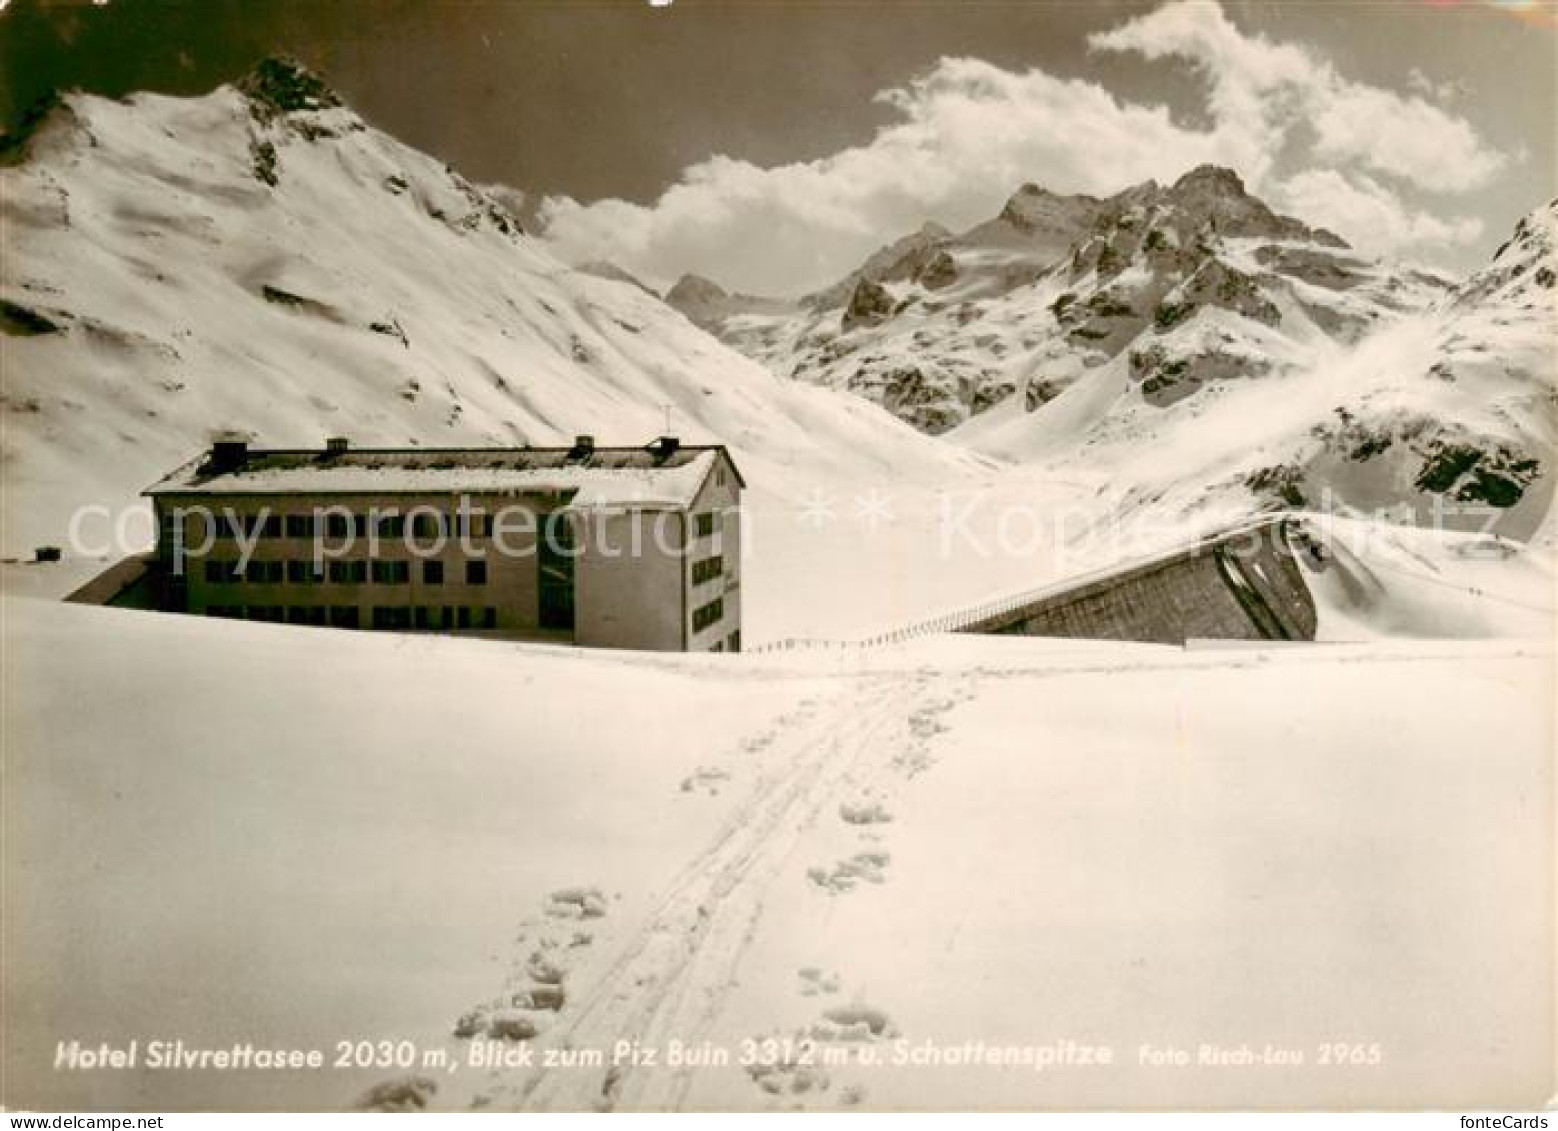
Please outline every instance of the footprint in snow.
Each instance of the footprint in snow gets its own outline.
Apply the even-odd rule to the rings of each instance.
[[[812,882],[830,894],[835,895],[853,890],[861,882],[880,884],[884,882],[891,858],[889,853],[876,851],[863,851],[836,863],[830,868],[816,866],[809,869],[807,875]]]

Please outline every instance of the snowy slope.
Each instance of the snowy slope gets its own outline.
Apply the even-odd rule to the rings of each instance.
[[[7,600],[4,682],[6,765],[4,1104],[10,1108],[321,1108],[423,1101],[437,1108],[1052,1108],[1146,1106],[1533,1107],[1550,1074],[1551,652],[1535,644],[1424,642],[1214,651],[992,638],[945,639],[873,654],[654,658],[228,622]],[[56,1040],[183,1039],[197,1046],[334,1047],[338,1037],[402,1040],[464,1061],[489,1034],[504,1048],[658,1049],[655,1066],[287,1072],[51,1072]],[[1111,1064],[898,1066],[900,1051],[973,1042],[1000,1048],[1112,1047]],[[1305,1049],[1304,1065],[1248,1070],[1144,1064],[1139,1046],[1243,1045]],[[812,1039],[827,1060],[669,1068],[669,1042],[728,1050],[766,1039]],[[1319,1044],[1381,1044],[1379,1064],[1317,1064]],[[611,702],[580,727],[578,705]]]
[[[647,441],[670,425],[687,440],[727,442],[759,486],[785,492],[815,476],[936,477],[970,461],[916,435],[863,401],[781,380],[699,331],[640,288],[563,267],[527,238],[501,204],[441,164],[370,127],[310,75],[270,62],[242,84],[189,100],[139,94],[121,102],[70,94],[0,170],[4,249],[0,278],[0,360],[4,369],[5,552],[63,540],[70,511],[83,503],[120,504],[227,428],[270,445],[318,445],[325,434],[344,434],[365,445],[548,444],[586,431],[605,444]]]

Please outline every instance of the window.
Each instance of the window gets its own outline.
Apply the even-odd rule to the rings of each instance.
[[[282,582],[284,563],[280,560],[254,560],[249,562],[245,568],[244,576],[247,581],[253,584],[278,584]]]
[[[741,652],[741,632],[738,630],[728,636],[726,642],[726,650],[732,652]]]
[[[377,533],[380,538],[400,540],[404,538],[405,530],[405,523],[404,516],[397,514],[382,514],[377,517]]]
[[[426,629],[430,627],[430,609],[421,605],[413,609],[413,623],[415,628],[420,629]]]
[[[405,584],[409,582],[409,562],[403,561],[384,561],[374,560],[372,564],[372,579],[375,584]]]
[[[493,629],[497,627],[497,608],[490,606],[486,606],[483,610],[482,628]]]
[[[458,628],[469,628],[471,625],[471,614],[472,610],[468,607],[462,606],[458,608]]]
[[[330,608],[329,621],[333,627],[355,628],[359,627],[359,610],[357,606],[334,606]]]
[[[247,619],[256,621],[281,622],[285,621],[285,610],[283,606],[277,605],[249,605],[247,609]]]
[[[694,610],[693,617],[693,629],[696,633],[718,622],[723,617],[723,599],[717,599]]]
[[[329,580],[336,584],[361,584],[365,582],[366,576],[367,563],[360,560],[353,561],[333,561],[329,563]]]
[[[291,560],[286,563],[287,581],[291,584],[307,585],[317,583],[323,580],[323,564],[305,560]]]
[[[314,535],[314,527],[313,516],[304,514],[291,514],[286,516],[285,521],[286,537],[290,539],[311,539]]]
[[[692,581],[694,585],[701,584],[719,577],[723,572],[723,556],[715,556],[694,563],[692,569]]]
[[[487,563],[482,560],[471,560],[466,562],[466,583],[474,585],[485,585],[487,581]]]
[[[715,524],[716,516],[713,512],[695,515],[695,525],[696,537],[701,538],[712,536],[715,531]]]
[[[377,606],[373,608],[372,619],[372,627],[376,629],[403,629],[411,626],[411,610],[404,606]]]
[[[441,585],[444,580],[444,564],[440,561],[424,561],[422,571],[422,579],[424,584],[433,585]]]
[[[287,621],[292,624],[315,625],[324,623],[325,606],[292,606],[287,609]]]
[[[440,513],[433,513],[424,510],[412,515],[412,529],[415,536],[420,539],[433,539],[444,536],[448,530],[444,515]]]
[[[204,563],[204,578],[206,582],[216,584],[227,584],[234,583],[239,580],[236,570],[237,562],[229,560],[207,559]]]
[[[159,515],[158,549],[161,557],[172,557],[178,544],[182,544],[185,519],[182,511],[162,510]]]
[[[282,520],[280,515],[265,512],[241,516],[240,525],[246,536],[250,538],[267,539],[279,538],[282,534]]]

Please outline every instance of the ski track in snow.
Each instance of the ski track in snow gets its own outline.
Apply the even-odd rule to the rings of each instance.
[[[734,761],[768,751],[761,770],[711,843],[685,865],[603,973],[577,1000],[571,998],[535,1042],[537,1049],[602,1049],[608,1063],[598,1067],[534,1068],[517,1073],[495,1070],[474,1106],[539,1110],[673,1110],[680,1106],[698,1068],[611,1066],[611,1049],[621,1039],[662,1050],[671,1039],[695,1045],[718,1016],[762,916],[771,885],[789,869],[807,866],[794,857],[806,831],[822,819],[841,819],[841,800],[868,798],[879,804],[895,779],[906,782],[933,764],[924,743],[942,728],[935,718],[968,696],[954,689],[969,677],[919,671],[906,680],[901,672],[842,680],[833,698],[812,697],[761,737],[745,740],[731,756]],[[863,830],[860,838],[874,842],[880,834]],[[520,955],[517,969],[535,960]]]

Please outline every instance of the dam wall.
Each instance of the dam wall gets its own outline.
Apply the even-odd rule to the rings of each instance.
[[[1270,640],[1314,640],[1317,626],[1316,606],[1296,559],[1287,520],[1276,521],[1230,534],[1039,597],[1030,602],[962,627],[961,632],[1147,642],[1180,645],[1191,639]]]

